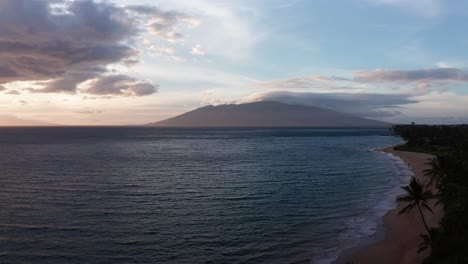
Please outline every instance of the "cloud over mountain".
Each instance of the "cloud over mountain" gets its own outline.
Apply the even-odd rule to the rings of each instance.
[[[431,81],[454,82],[468,82],[468,71],[456,68],[434,68],[432,69],[405,70],[392,70],[380,69],[373,71],[355,71],[354,73],[356,81],[361,82],[398,82],[402,83],[419,82],[423,81],[426,82]]]
[[[337,80],[336,77],[314,76],[306,76],[302,77],[295,77],[284,79],[265,81],[258,82],[253,85],[259,87],[273,89],[302,89],[314,87],[322,86]]]
[[[315,106],[358,115],[366,117],[388,117],[401,115],[401,112],[394,110],[406,105],[418,102],[410,97],[412,95],[402,94],[381,94],[359,93],[323,93],[303,92],[273,91],[275,92],[257,93],[238,101],[237,103],[244,103],[262,101],[273,101],[291,104],[297,104],[309,106]]]
[[[351,72],[352,77],[322,76],[321,75],[296,77],[276,80],[262,81],[256,82],[251,86],[265,88],[275,90],[288,90],[307,89],[312,88],[326,91],[339,90],[371,89],[374,84],[394,90],[395,85],[398,89],[405,88],[411,88],[413,94],[418,95],[427,94],[433,92],[443,93],[447,91],[447,85],[456,84],[468,83],[468,71],[460,68],[430,68],[428,69],[404,70],[389,69],[365,70],[358,70]]]

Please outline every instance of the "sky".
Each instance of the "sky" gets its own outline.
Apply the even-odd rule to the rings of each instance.
[[[154,0],[84,1],[54,0],[0,0],[0,125],[44,124],[77,125],[119,125],[144,124],[164,119],[209,104],[245,103],[266,100],[318,106],[394,123],[468,123],[468,36],[466,32],[468,21],[468,0],[344,0],[340,1],[318,0]]]

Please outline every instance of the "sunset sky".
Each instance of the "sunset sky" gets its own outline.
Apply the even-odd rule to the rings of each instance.
[[[0,125],[22,124],[109,125],[142,124],[164,119],[209,104],[239,103],[267,100],[320,106],[389,122],[448,123],[468,123],[468,34],[468,1],[408,0],[346,0],[340,1],[318,0],[237,0],[134,0],[128,1],[0,0]]]

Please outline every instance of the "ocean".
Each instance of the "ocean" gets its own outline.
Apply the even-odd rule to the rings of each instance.
[[[359,239],[374,234],[382,215],[394,206],[395,195],[408,178],[404,164],[394,157],[371,150],[401,142],[400,138],[391,136],[388,129],[253,129],[187,129],[136,127],[66,127],[60,128],[0,128],[0,263],[170,263],[179,264],[214,263],[330,263],[345,249],[355,246]]]

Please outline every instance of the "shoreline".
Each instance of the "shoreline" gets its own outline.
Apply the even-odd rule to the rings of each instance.
[[[381,222],[375,235],[371,237],[363,238],[357,245],[342,252],[338,258],[333,263],[338,264],[350,262],[359,264],[386,263],[390,264],[401,263],[409,264],[420,263],[430,254],[427,250],[419,254],[417,252],[418,247],[421,242],[420,234],[426,233],[419,214],[416,210],[408,214],[398,215],[398,211],[405,206],[401,203],[395,203],[396,207],[386,212]],[[408,164],[410,170],[419,181],[426,182],[427,178],[423,176],[422,170],[428,168],[427,159],[434,157],[428,154],[393,150],[393,146],[374,150],[395,156],[402,160],[405,164]],[[430,201],[430,205],[436,214],[433,215],[427,212],[424,213],[429,226],[433,227],[437,226],[443,215],[443,210],[441,206],[435,206],[435,201]]]

